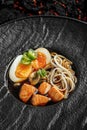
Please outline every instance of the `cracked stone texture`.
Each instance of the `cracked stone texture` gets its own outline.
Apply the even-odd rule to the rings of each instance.
[[[42,16],[38,17],[40,16],[34,17],[28,17],[23,19],[15,20],[11,22],[9,22],[0,26],[0,130],[55,130],[77,130],[77,129],[81,130],[85,130],[87,127],[87,24],[69,19],[63,18],[64,17],[60,17],[48,16],[50,17]],[[54,105],[47,106],[43,107],[35,107],[27,105],[26,105],[15,98],[10,92],[8,88],[9,84],[8,85],[8,81],[6,78],[6,74],[8,67],[9,62],[16,56],[20,54],[29,48],[37,48],[40,47],[45,47],[52,50],[56,51],[61,54],[66,56],[68,58],[73,61],[76,69],[77,79],[78,77],[78,82],[76,86],[76,89],[70,94],[68,99],[57,103]]]

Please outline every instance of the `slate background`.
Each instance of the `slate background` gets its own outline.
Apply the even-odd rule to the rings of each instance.
[[[30,22],[26,20],[19,22],[15,21],[15,23],[8,23],[10,24],[4,26],[0,26],[0,55],[1,59],[0,64],[0,130],[20,130],[18,129],[27,130],[59,130],[57,129],[64,130],[86,130],[87,128],[87,25],[73,21],[69,20],[65,20],[65,22],[61,20],[60,24],[54,19],[56,18],[50,19],[51,23],[45,18],[39,19],[40,26],[39,25],[39,30],[43,30],[45,31],[41,32],[42,36],[40,40],[39,38],[39,34],[35,32],[37,31],[38,33],[36,26],[38,22],[37,17],[36,19],[34,18],[35,22],[34,22],[32,17],[30,21]],[[77,55],[77,61],[79,64],[80,69],[82,69],[81,85],[77,89],[68,100],[65,101],[50,107],[42,108],[35,108],[27,106],[16,100],[9,92],[9,91],[5,81],[5,84],[3,80],[4,78],[4,74],[6,67],[11,59],[16,55],[20,53],[24,50],[29,46],[27,41],[29,41],[33,47],[35,42],[36,44],[38,39],[39,41],[38,45],[41,46],[45,46],[44,43],[40,44],[43,41],[47,40],[47,45],[49,46],[53,45],[51,41],[55,42],[54,35],[53,35],[56,29],[56,27],[57,23],[58,24],[59,30],[57,30],[57,40],[59,43],[64,48],[59,47],[60,53],[62,48],[63,54],[64,54],[68,57],[68,51],[70,52],[69,53],[76,52],[72,54],[72,58],[73,57]],[[31,3],[29,3],[29,0],[1,0],[0,3],[0,24],[3,23],[7,22],[13,19],[20,18],[26,16],[38,15],[61,16],[66,16],[78,19],[81,21],[87,21],[87,11],[86,0],[52,0],[50,4],[49,0],[37,0],[36,4],[30,0]],[[33,33],[31,30],[29,35],[30,39],[28,40],[27,29],[30,29],[33,28]],[[48,23],[53,24],[54,22],[54,28],[50,27]],[[19,36],[19,40],[15,40],[15,36]],[[22,45],[24,42],[24,46],[20,50],[20,44]],[[42,2],[43,8],[39,3],[39,1]],[[23,38],[24,34],[27,36],[24,40]],[[46,37],[47,32],[51,33]],[[65,41],[65,46],[63,45],[63,41]],[[72,48],[70,43],[68,42],[72,42]],[[63,38],[63,39],[60,38],[61,34]],[[44,28],[41,28],[42,24]],[[67,31],[71,33],[68,34]],[[80,53],[80,56],[77,54]],[[25,26],[29,26],[28,28]],[[31,27],[29,25],[30,23]],[[58,20],[59,22],[59,17]],[[22,24],[22,29],[21,27]],[[15,44],[12,43],[14,42]],[[73,38],[73,42],[72,41]]]
[[[56,17],[51,16],[51,17],[42,16],[40,17],[29,17],[25,19],[17,21],[17,20],[13,21],[13,22],[3,25],[0,26],[0,130],[59,130],[86,130],[87,128],[87,24],[81,23],[80,22],[62,18]],[[28,48],[37,48],[43,46],[54,50],[72,60],[73,61],[76,67],[76,72],[78,80],[75,91],[72,92],[67,100],[63,100],[54,105],[43,107],[34,107],[26,105],[21,102],[18,101],[10,92],[8,88],[9,86],[6,73],[8,66],[9,63],[15,56],[20,54]]]

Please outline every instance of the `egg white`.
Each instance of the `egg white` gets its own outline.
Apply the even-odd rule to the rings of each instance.
[[[34,51],[39,52],[40,52],[44,54],[46,57],[46,64],[50,63],[51,61],[51,55],[49,51],[45,48],[39,48]]]
[[[9,72],[9,78],[14,82],[20,82],[24,80],[25,79],[16,77],[15,73],[18,65],[20,62],[23,55],[20,55],[15,58],[17,59],[15,59],[10,67]]]

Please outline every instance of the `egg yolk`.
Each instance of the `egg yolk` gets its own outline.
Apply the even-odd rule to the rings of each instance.
[[[31,65],[27,65],[23,64],[20,63],[17,67],[15,74],[18,78],[26,78],[24,79],[28,78],[31,73],[33,69]]]
[[[46,57],[43,53],[39,52],[38,51],[38,55],[36,60],[32,61],[32,65],[35,70],[37,70],[45,67],[46,65]]]

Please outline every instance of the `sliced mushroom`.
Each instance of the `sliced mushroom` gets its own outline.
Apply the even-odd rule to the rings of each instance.
[[[21,83],[17,82],[18,83],[14,83],[14,87],[17,87],[21,85]]]
[[[37,72],[34,72],[30,74],[29,79],[29,80],[32,85],[36,85],[40,80],[40,75],[37,74]]]
[[[54,66],[50,63],[48,64],[43,68],[46,70],[54,68],[52,67]]]

